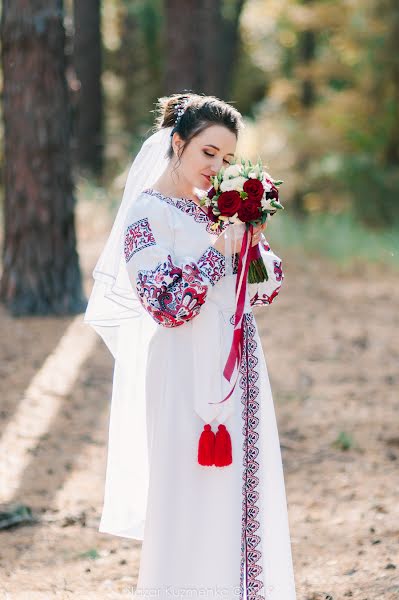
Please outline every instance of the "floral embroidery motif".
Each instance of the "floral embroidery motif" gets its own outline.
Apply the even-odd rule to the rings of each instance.
[[[136,252],[145,248],[156,244],[149,222],[147,218],[142,218],[127,227],[124,242],[124,253],[126,262],[128,262]]]
[[[266,239],[263,242],[263,240],[261,241],[262,247],[265,249],[263,250],[270,251],[271,249],[271,248]]]
[[[262,284],[259,284],[258,290],[256,292],[250,299],[250,305],[252,306],[267,305],[271,304],[280,291],[281,284],[275,287],[269,295],[265,292],[262,293]],[[282,282],[284,278],[284,274],[282,268],[282,261],[273,260],[273,269],[275,277],[275,282]]]
[[[276,280],[280,282],[283,278],[282,265],[282,261],[273,261],[274,267],[274,272],[276,276]]]
[[[282,286],[278,286],[278,287],[274,289],[272,293],[269,295],[265,293],[261,294],[260,296],[258,292],[254,293],[256,294],[250,299],[250,305],[253,306],[264,305],[268,305],[272,303],[274,299],[278,294],[281,287]]]
[[[200,309],[206,298],[208,287],[203,281],[200,270],[194,262],[186,264],[181,268],[174,264],[170,254],[165,261],[159,263],[154,270],[139,270],[137,274],[136,285],[138,296],[144,307],[157,322],[166,327],[173,327],[181,325],[199,314]]]
[[[212,246],[209,246],[200,258],[197,263],[200,270],[203,275],[208,278],[213,286],[221,277],[225,275],[225,256]]]
[[[213,223],[204,210],[191,199],[168,197],[151,188],[147,188],[142,192],[155,196],[164,201],[174,206],[186,214],[193,217],[195,221],[206,225],[207,232],[215,235],[219,235],[225,227],[219,228],[216,230],[211,228]]]
[[[242,414],[243,424],[242,432],[244,437],[243,448],[242,522],[241,539],[240,592],[240,600],[264,600],[266,596],[261,592],[264,587],[262,560],[262,540],[259,534],[260,523],[258,517],[260,501],[259,470],[259,463],[257,459],[259,452],[259,435],[258,431],[259,419],[259,402],[257,398],[259,394],[259,388],[256,384],[259,377],[256,367],[258,362],[256,355],[257,342],[255,338],[256,326],[253,313],[244,313],[243,334],[243,353],[240,368],[240,387],[243,391],[241,401],[243,408]]]

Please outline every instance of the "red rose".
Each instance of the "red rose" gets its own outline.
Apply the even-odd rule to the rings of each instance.
[[[238,217],[242,222],[255,221],[260,219],[261,215],[261,204],[260,200],[253,200],[249,198],[243,201],[240,208],[238,212]]]
[[[248,195],[248,199],[260,201],[263,197],[264,189],[262,182],[258,179],[251,178],[244,182],[243,189]]]
[[[220,211],[221,215],[229,217],[234,215],[239,210],[242,203],[242,200],[239,192],[235,190],[227,191],[221,193],[218,199],[218,207]]]
[[[211,206],[208,206],[207,209],[207,213],[208,217],[211,221],[216,222],[218,220],[216,216],[214,214]]]
[[[265,194],[266,199],[275,199],[278,201],[279,194],[278,189],[270,179],[266,178],[266,182],[271,185],[271,190],[266,192],[266,196]]]

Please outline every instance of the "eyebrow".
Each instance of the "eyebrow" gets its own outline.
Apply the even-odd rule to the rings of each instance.
[[[212,144],[205,144],[205,145],[213,148],[219,151],[221,149],[216,146]],[[233,153],[229,153],[226,155],[233,156],[234,158],[234,154]]]

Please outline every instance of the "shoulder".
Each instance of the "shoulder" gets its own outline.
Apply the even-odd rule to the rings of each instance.
[[[124,228],[125,234],[129,236],[134,235],[141,239],[145,237],[151,238],[153,242],[167,244],[173,244],[174,238],[174,222],[169,206],[156,197],[154,197],[144,192],[140,192],[133,202],[128,210]]]
[[[172,216],[170,206],[159,198],[142,191],[136,197],[132,203],[130,208],[128,211],[128,221],[137,220],[143,218],[147,218],[152,222],[158,224],[172,224]]]

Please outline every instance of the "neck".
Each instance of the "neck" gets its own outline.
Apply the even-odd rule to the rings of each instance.
[[[171,174],[171,167],[168,167],[159,179],[154,183],[153,187],[157,189],[162,193],[169,196],[182,198],[186,198],[190,199],[194,201],[198,201],[198,197],[196,193],[194,188],[187,182],[180,178],[177,184],[173,181]]]

